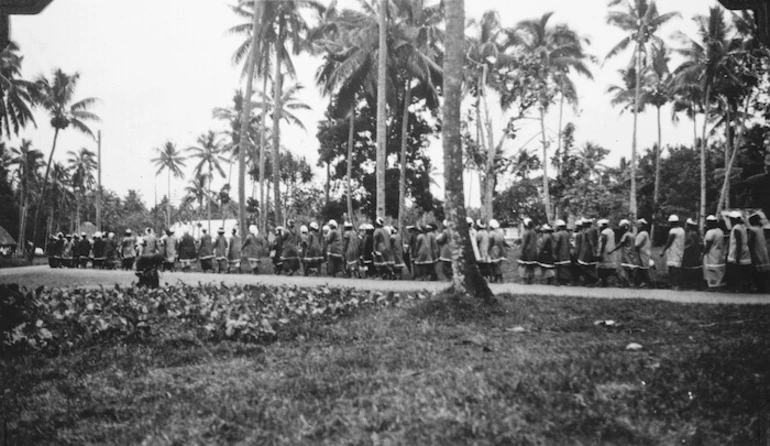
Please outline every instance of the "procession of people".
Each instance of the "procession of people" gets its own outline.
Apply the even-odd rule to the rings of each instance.
[[[516,263],[519,281],[526,284],[643,287],[659,287],[664,276],[672,289],[722,289],[740,292],[767,292],[770,264],[767,242],[759,213],[750,215],[746,223],[741,212],[733,211],[728,214],[729,227],[714,215],[707,216],[705,233],[701,234],[695,221],[690,218],[683,221],[675,214],[668,218],[669,234],[660,256],[668,275],[661,275],[653,258],[649,222],[642,217],[633,224],[624,218],[614,228],[608,219],[579,218],[570,226],[562,219],[539,225],[530,218],[523,218],[521,235],[517,241],[507,241],[498,220],[467,219],[467,229],[475,259],[483,276],[490,282],[502,282],[509,251],[516,245],[518,253]],[[378,217],[372,224],[364,223],[355,228],[352,222],[346,221],[340,226],[334,218],[322,226],[316,220],[299,225],[292,219],[274,229],[272,237],[263,236],[253,224],[243,237],[236,226],[228,235],[222,227],[213,236],[204,228],[196,240],[186,228],[180,236],[172,229],[163,230],[159,237],[151,227],[138,234],[127,228],[121,239],[110,233],[56,235],[49,243],[49,263],[51,267],[86,268],[89,264],[94,268],[135,270],[141,257],[155,256],[160,270],[189,272],[196,263],[202,272],[301,275],[319,275],[396,280],[408,277],[414,280],[449,280],[452,276],[449,222],[408,225],[402,230]]]

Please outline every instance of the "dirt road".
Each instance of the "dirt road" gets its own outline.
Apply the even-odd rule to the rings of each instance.
[[[746,294],[737,294],[714,292],[605,288],[594,288],[506,283],[490,285],[495,294],[523,294],[541,296],[560,296],[615,299],[653,299],[684,303],[733,304],[770,304],[770,295]],[[278,286],[287,286],[314,287],[327,285],[334,287],[348,287],[378,291],[411,292],[422,291],[437,291],[447,286],[445,282],[389,281],[378,280],[319,277],[293,277],[270,275],[229,275],[175,272],[161,274],[161,284],[174,284],[180,282],[193,285],[200,283],[251,284],[262,284]],[[31,290],[39,286],[54,287],[111,287],[117,284],[121,286],[131,286],[137,279],[131,271],[110,271],[87,269],[52,269],[47,266],[25,267],[0,269],[0,284],[16,283]]]

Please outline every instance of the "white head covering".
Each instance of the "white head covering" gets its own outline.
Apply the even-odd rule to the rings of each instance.
[[[552,231],[552,230],[551,226],[546,223],[541,226],[541,231]]]
[[[102,233],[100,231],[96,231],[93,236],[95,238],[100,238],[102,237]]]
[[[740,212],[735,210],[729,213],[729,218],[735,219],[739,219],[743,217],[742,216]]]
[[[323,233],[328,233],[331,229],[329,225],[324,225],[321,229]]]
[[[673,214],[669,216],[668,221],[669,222],[679,222],[679,217],[677,215]]]
[[[332,220],[329,220],[328,225],[330,228],[335,229],[338,227],[338,223],[334,219],[330,219]]]
[[[249,231],[252,235],[257,236],[258,236],[259,232],[257,226],[255,225],[250,225],[249,227]]]
[[[472,226],[474,223],[473,219],[470,217],[466,217],[466,222],[470,225]]]
[[[499,222],[495,219],[491,219],[489,222],[489,227],[492,229],[498,229],[500,226]]]
[[[561,219],[557,219],[554,223],[554,226],[557,227],[566,227],[566,223],[565,221]]]
[[[314,221],[309,224],[309,226],[310,228],[316,231],[319,229],[319,226],[317,222]]]
[[[608,226],[609,224],[609,220],[607,219],[601,219],[597,222],[599,226]]]
[[[481,229],[486,228],[486,226],[481,219],[477,219],[476,221],[476,225]]]
[[[630,226],[630,221],[627,219],[621,219],[619,223],[620,226]]]
[[[645,225],[649,223],[643,218],[639,218],[636,223],[640,225]]]
[[[706,221],[715,222],[719,220],[714,216],[715,215],[710,215],[706,217]]]
[[[308,227],[304,225],[301,225],[300,228],[300,233],[308,233]]]
[[[352,222],[348,221],[345,221],[343,225],[346,228],[352,228],[353,226]]]
[[[686,224],[694,226],[698,224],[691,218],[687,218],[686,223]]]

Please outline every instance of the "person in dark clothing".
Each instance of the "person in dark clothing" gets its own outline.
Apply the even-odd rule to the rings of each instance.
[[[91,244],[87,237],[86,233],[82,231],[80,240],[78,243],[78,249],[79,253],[78,260],[79,258],[78,266],[81,268],[87,268],[88,263],[90,259],[91,249]]]
[[[117,257],[117,246],[114,232],[110,232],[105,240],[104,253],[104,268],[110,270],[115,269],[116,265]]]
[[[190,271],[192,263],[196,257],[196,250],[195,241],[186,228],[178,243],[178,253],[182,272],[186,272]]]
[[[274,267],[274,273],[278,274],[282,273],[283,269],[282,255],[283,249],[283,236],[284,228],[281,226],[276,227],[274,232],[275,238],[272,247],[271,251],[271,255]]]
[[[105,257],[104,256],[104,250],[105,246],[104,241],[102,238],[102,233],[98,231],[94,234],[93,249],[93,267],[96,269],[103,269]]]
[[[701,289],[703,282],[703,269],[702,265],[703,251],[703,243],[697,223],[689,217],[686,221],[685,234],[685,242],[682,263],[682,277],[683,287],[693,289]]]
[[[537,235],[534,229],[534,223],[530,218],[525,218],[523,222],[524,226],[524,231],[521,240],[521,253],[518,262],[519,275],[526,284],[531,284],[533,283],[538,262]]]

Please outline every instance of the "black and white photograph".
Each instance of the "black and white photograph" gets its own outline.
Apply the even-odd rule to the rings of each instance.
[[[770,445],[770,0],[0,0],[0,445]]]

